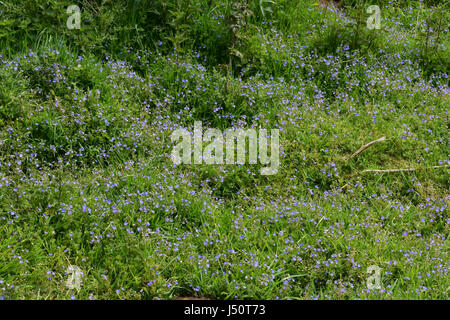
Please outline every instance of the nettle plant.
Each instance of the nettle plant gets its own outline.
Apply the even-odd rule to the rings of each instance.
[[[174,3],[169,3],[168,6],[169,17],[168,18],[168,23],[171,27],[170,35],[166,36],[166,38],[172,45],[177,58],[185,52],[182,46],[184,42],[189,41],[189,36],[192,31],[190,25],[192,22],[193,17],[199,14],[199,10],[198,6],[191,6],[190,0],[178,0]]]
[[[445,37],[446,21],[449,21],[450,12],[449,11],[449,3],[440,3],[437,10],[431,10],[425,13],[424,26],[417,34],[417,38],[419,39],[419,46],[421,51],[422,63],[424,69],[427,74],[432,74],[438,72],[444,72],[448,71],[449,64],[448,55],[443,44]]]
[[[229,26],[232,33],[232,38],[231,45],[229,49],[230,53],[228,65],[228,73],[230,74],[232,70],[232,64],[234,59],[236,65],[240,66],[246,63],[247,59],[243,53],[242,50],[245,46],[246,41],[248,40],[246,36],[245,30],[247,26],[247,19],[254,14],[249,5],[247,0],[243,1],[233,0],[231,3],[231,8],[230,13],[227,20],[228,20]]]

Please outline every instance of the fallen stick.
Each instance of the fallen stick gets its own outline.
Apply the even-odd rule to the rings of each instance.
[[[381,142],[386,140],[386,138],[384,136],[376,140],[372,141],[361,147],[349,157],[348,156],[347,161],[356,156],[368,148],[372,145],[376,143]]]
[[[424,169],[432,169],[441,168],[450,167],[450,165],[444,165],[440,166],[423,167],[417,168],[410,168],[390,169],[367,169],[362,171],[361,173],[373,172],[376,173],[386,173],[397,172],[414,171]]]

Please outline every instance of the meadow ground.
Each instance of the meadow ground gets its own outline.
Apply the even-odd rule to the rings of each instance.
[[[220,299],[449,299],[449,118],[449,39],[450,11],[445,1],[341,1],[339,9],[309,1],[191,1],[72,1],[81,8],[81,29],[68,29],[66,6],[56,1],[0,1],[0,299],[169,299],[186,296]],[[278,129],[280,133],[280,168],[275,175],[260,175],[261,165],[174,165],[169,156],[174,146],[170,134],[180,127],[192,131],[194,121],[202,121],[204,128]],[[367,29],[368,5],[380,5],[381,29]],[[70,264],[82,270],[81,287],[70,289],[67,284]],[[369,267],[380,268],[380,289],[369,286],[376,273]],[[360,147],[381,137],[386,139],[351,157]],[[376,172],[364,170],[410,168],[414,171]]]

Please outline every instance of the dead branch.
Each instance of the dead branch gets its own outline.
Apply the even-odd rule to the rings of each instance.
[[[356,156],[368,148],[372,145],[376,143],[381,142],[386,140],[386,138],[384,136],[378,139],[368,143],[365,145],[364,145],[349,157],[348,156],[347,161]]]
[[[388,169],[367,169],[362,171],[361,173],[373,172],[374,173],[383,173],[402,172],[413,171],[425,169],[433,169],[450,167],[450,165],[444,165],[440,166],[434,166],[426,167],[412,168],[408,168]]]

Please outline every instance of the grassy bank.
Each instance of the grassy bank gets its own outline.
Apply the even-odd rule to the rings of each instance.
[[[71,3],[36,1],[0,1],[0,239],[0,299],[170,299],[184,295],[228,299],[448,299],[449,223],[448,213],[449,197],[448,153],[449,65],[449,9],[439,1],[343,1],[337,10],[318,5],[313,1],[218,1],[75,1]],[[280,130],[280,167],[276,175],[260,175],[260,165],[173,165],[171,133],[178,128],[193,130],[194,121],[202,121],[204,128],[260,128]],[[81,9],[81,29],[68,29],[66,7],[77,3]],[[77,265],[83,273],[81,290],[67,288],[68,265]],[[373,3],[381,8],[381,29],[368,29],[366,8]],[[381,267],[381,289],[367,289],[368,266]],[[359,147],[382,137],[387,138],[350,158]],[[377,173],[363,170],[408,169],[415,170]]]

